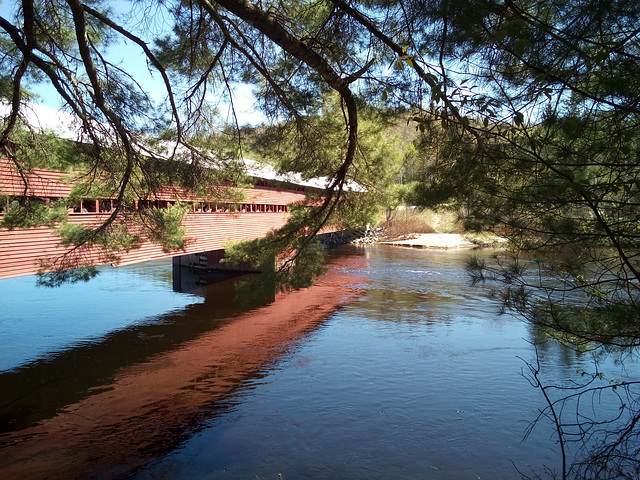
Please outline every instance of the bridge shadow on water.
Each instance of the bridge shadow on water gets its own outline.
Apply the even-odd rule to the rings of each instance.
[[[263,365],[272,362],[356,293],[353,279],[341,270],[332,268],[316,286],[304,290],[277,295],[274,301],[250,309],[234,302],[236,283],[246,277],[232,274],[215,274],[207,286],[192,282],[190,293],[204,296],[204,301],[152,319],[144,324],[111,333],[98,341],[85,344],[0,374],[0,478],[111,478],[126,474],[166,451],[170,451],[196,431],[203,422],[231,404],[223,401],[250,379],[260,378]]]

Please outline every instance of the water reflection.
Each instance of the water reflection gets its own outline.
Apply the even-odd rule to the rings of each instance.
[[[218,408],[212,403],[232,394],[241,382],[258,374],[259,368],[285,352],[291,343],[313,328],[339,306],[352,291],[347,285],[348,278],[336,272],[325,277],[317,286],[303,291],[280,295],[275,303],[247,311],[231,304],[233,280],[226,286],[219,283],[207,289],[204,302],[187,306],[182,310],[157,317],[154,321],[113,333],[96,342],[82,346],[3,374],[2,379],[2,423],[5,434],[0,436],[1,470],[3,478],[68,478],[80,475],[116,476],[117,470],[129,471],[150,455],[172,448],[195,428],[203,417],[209,418]]]
[[[193,303],[198,303],[203,300],[195,295],[174,293],[171,288],[171,263],[166,261],[146,262],[143,267],[132,265],[119,268],[102,267],[100,275],[91,282],[66,285],[54,289],[36,286],[35,277],[31,276],[0,280],[0,303],[3,309],[0,319],[0,335],[3,345],[0,355],[0,371],[5,371],[86,342],[91,342],[120,329],[155,321],[156,317],[172,311],[177,311]]]
[[[363,297],[340,310],[291,355],[278,362],[256,388],[238,391],[233,408],[220,417],[209,419],[204,428],[177,449],[136,473],[135,478],[276,478],[280,472],[284,478],[516,478],[511,461],[517,461],[524,469],[554,460],[552,448],[548,448],[549,431],[521,446],[526,419],[535,413],[535,396],[519,373],[521,365],[516,356],[531,353],[522,337],[527,332],[521,323],[497,316],[495,307],[480,287],[471,287],[461,267],[464,256],[449,252],[400,251],[381,247],[364,250],[371,268]]]
[[[544,466],[557,467],[559,458],[551,424],[541,424],[523,444],[524,432],[541,408],[542,399],[521,375],[525,361],[534,362],[533,330],[510,315],[498,316],[496,305],[483,287],[471,284],[463,269],[466,253],[406,250],[387,246],[336,250],[330,273],[313,288],[277,297],[273,303],[246,311],[230,304],[232,281],[190,296],[191,303],[59,354],[2,375],[25,388],[26,397],[2,410],[5,433],[0,435],[0,477],[5,478],[128,478],[132,479],[255,478],[407,478],[437,479],[518,478],[514,463],[525,473],[541,472]],[[552,381],[570,379],[577,369],[590,366],[590,360],[551,342],[541,347],[541,356]],[[605,365],[609,373],[624,371],[613,363]],[[59,386],[40,385],[51,380],[60,381]],[[637,375],[637,365],[628,369]],[[28,391],[29,382],[38,389]]]
[[[90,338],[58,351],[54,351],[34,361],[0,373],[0,383],[2,387],[0,394],[0,432],[18,430],[52,416],[63,407],[100,392],[104,389],[101,385],[108,384],[119,370],[129,365],[143,362],[160,353],[172,350],[204,333],[218,328],[233,317],[247,310],[234,303],[235,283],[242,278],[235,275],[219,274],[211,278],[211,283],[188,292],[203,297],[199,301],[161,315],[146,317],[130,326],[97,338]],[[156,269],[146,266],[135,271],[137,276],[152,276],[157,280]],[[65,292],[60,292],[59,302],[70,301]],[[97,303],[92,308],[107,309],[108,305]],[[172,285],[170,276],[163,279],[166,285]],[[103,278],[96,288],[112,280]],[[67,328],[75,327],[70,323]]]

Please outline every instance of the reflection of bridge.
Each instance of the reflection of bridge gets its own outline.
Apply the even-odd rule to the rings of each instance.
[[[165,253],[159,245],[147,241],[138,249],[122,254],[120,264],[127,264],[167,257],[176,257],[190,254],[188,261],[204,266],[210,266],[220,258],[224,244],[228,241],[261,238],[271,229],[281,227],[288,218],[288,205],[305,199],[305,187],[291,183],[276,188],[275,184],[263,179],[256,187],[243,189],[245,198],[242,202],[218,204],[210,202],[198,202],[195,198],[182,195],[175,190],[158,193],[152,200],[140,200],[127,208],[147,208],[151,206],[165,206],[176,201],[189,204],[191,209],[183,223],[187,231],[188,242],[185,251]],[[40,259],[61,254],[68,250],[49,227],[39,227],[30,229],[0,230],[0,279],[37,273]],[[26,174],[27,190],[23,179],[8,160],[0,158],[0,195],[6,197],[0,206],[0,212],[8,210],[17,198],[26,196],[46,204],[69,196],[72,185],[65,180],[66,173],[35,168]],[[69,222],[76,224],[98,225],[107,218],[114,206],[111,199],[82,200],[76,205],[68,205]],[[100,252],[95,251],[96,263],[100,263]]]

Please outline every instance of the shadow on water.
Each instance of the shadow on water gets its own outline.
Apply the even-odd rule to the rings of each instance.
[[[172,350],[206,332],[214,330],[229,321],[234,317],[249,310],[235,302],[235,287],[237,282],[252,275],[209,272],[207,285],[191,283],[183,292],[204,297],[204,302],[189,305],[182,309],[149,319],[144,323],[113,332],[96,341],[85,342],[75,348],[67,349],[31,363],[0,374],[0,433],[20,430],[52,416],[63,407],[100,392],[100,386],[111,381],[118,370],[126,366],[146,361],[155,355]]]

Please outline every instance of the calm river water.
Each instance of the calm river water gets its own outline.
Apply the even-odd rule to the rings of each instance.
[[[331,252],[330,273],[311,289],[277,297],[274,302],[249,309],[233,304],[234,278],[182,293],[172,291],[170,260],[107,270],[89,283],[52,290],[36,287],[34,277],[0,280],[0,478],[261,479],[510,479],[561,466],[551,424],[540,422],[524,442],[525,431],[544,404],[541,395],[521,374],[526,362],[536,361],[531,328],[511,315],[497,315],[497,306],[483,287],[471,285],[463,267],[469,252],[416,250],[377,246],[364,248],[344,247]],[[549,381],[567,381],[580,369],[592,370],[592,359],[549,342],[540,347],[540,360]],[[624,367],[607,360],[600,367],[608,376],[638,375],[638,365],[629,358]]]

